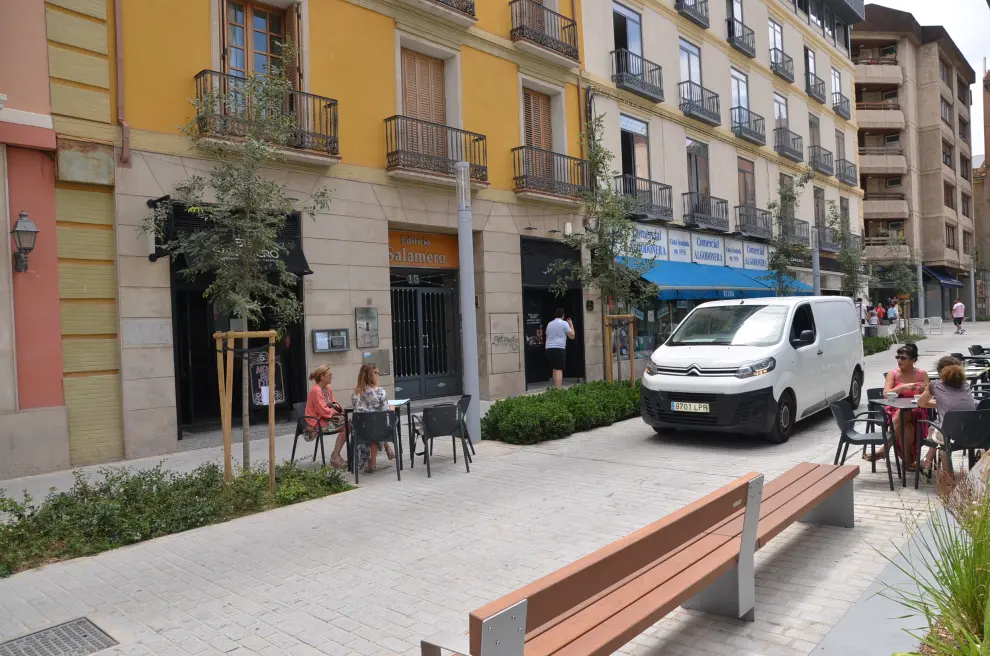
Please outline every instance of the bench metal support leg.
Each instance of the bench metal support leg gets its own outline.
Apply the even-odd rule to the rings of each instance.
[[[421,641],[421,656],[441,656],[441,649],[466,656],[470,654],[468,637],[463,635],[459,636],[447,633],[439,633],[422,640]]]
[[[803,517],[800,521],[806,523],[836,526],[850,528],[854,528],[854,496],[853,481],[849,480],[816,507]]]
[[[760,511],[763,483],[763,477],[761,476],[749,483],[738,564],[684,604],[683,607],[719,615],[751,621],[755,620],[755,560],[756,534]]]

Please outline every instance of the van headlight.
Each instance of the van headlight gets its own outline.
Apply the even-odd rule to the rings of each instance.
[[[769,373],[775,368],[776,362],[774,358],[771,357],[764,360],[748,365],[743,366],[738,369],[736,373],[736,377],[742,379],[759,376]]]
[[[650,358],[647,363],[646,368],[646,373],[650,375],[658,375],[658,365]]]

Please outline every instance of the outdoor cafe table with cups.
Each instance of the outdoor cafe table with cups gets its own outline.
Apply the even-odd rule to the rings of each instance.
[[[911,398],[899,397],[893,392],[887,394],[884,398],[872,402],[882,406],[909,411],[900,413],[901,435],[905,435],[905,430],[906,418],[910,411],[917,407],[917,397]],[[902,487],[906,487],[907,483],[907,474],[906,467],[900,467]],[[895,447],[895,458],[898,458],[897,451]]]

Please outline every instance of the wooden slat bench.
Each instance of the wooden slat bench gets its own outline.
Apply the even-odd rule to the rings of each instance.
[[[469,614],[469,636],[438,634],[421,642],[422,656],[439,656],[441,649],[472,656],[578,656],[611,654],[680,605],[736,618],[754,619],[755,597],[754,553],[795,521],[853,527],[853,480],[859,467],[801,463],[763,488],[763,476],[752,472],[661,519]]]

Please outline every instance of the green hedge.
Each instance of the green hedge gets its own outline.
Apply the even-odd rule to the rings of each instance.
[[[867,356],[886,351],[895,343],[894,338],[889,336],[880,337],[878,336],[867,336],[863,338],[863,343],[864,355]]]
[[[565,437],[575,432],[579,432],[634,417],[639,413],[639,382],[634,386],[627,382],[608,383],[603,381],[582,383],[563,390],[552,389],[539,394],[514,397],[497,401],[488,411],[482,421],[482,439],[498,440],[514,444],[531,444]]]
[[[276,486],[274,494],[269,493],[267,464],[238,473],[229,484],[225,482],[222,468],[216,463],[207,463],[186,474],[174,472],[159,465],[153,469],[134,471],[123,468],[104,468],[92,480],[77,470],[74,485],[65,492],[53,491],[38,505],[28,496],[20,502],[0,491],[0,579],[21,570],[60,560],[92,555],[119,547],[224,521],[256,512],[335,494],[350,489],[339,469],[301,469],[289,461],[276,466]]]

